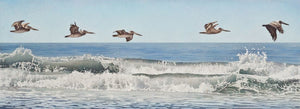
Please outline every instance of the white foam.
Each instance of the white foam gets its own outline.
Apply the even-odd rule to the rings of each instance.
[[[134,76],[126,74],[113,74],[109,73],[99,74],[93,74],[89,72],[83,73],[75,71],[69,74],[46,74],[42,75],[36,74],[30,74],[30,72],[26,72],[23,70],[11,69],[7,68],[0,71],[1,74],[0,79],[1,79],[0,83],[2,87],[29,87],[48,88],[69,89],[92,90],[113,90],[130,91],[134,90],[155,91],[178,92],[195,92],[210,93],[215,89],[210,84],[205,82],[206,81],[201,81],[196,78],[160,78],[152,79],[148,77],[142,76]]]
[[[259,75],[269,75],[270,73],[275,74],[283,72],[289,72],[298,74],[300,70],[287,70],[293,67],[291,67],[281,63],[276,63],[267,61],[267,54],[263,52],[249,53],[248,48],[244,54],[238,54],[239,61],[233,62],[229,62],[228,64],[220,63],[208,63],[186,64],[177,64],[173,62],[159,61],[155,61],[149,62],[141,60],[126,60],[122,59],[105,57],[101,56],[93,56],[88,54],[81,56],[52,57],[40,57],[32,55],[31,50],[22,47],[18,47],[13,53],[7,54],[4,53],[0,56],[2,60],[12,60],[22,69],[35,69],[35,71],[40,71],[38,64],[41,63],[69,62],[81,60],[92,60],[98,62],[102,62],[103,66],[107,67],[109,63],[112,63],[119,66],[119,73],[130,74],[138,73],[153,74],[176,73],[182,73],[205,74],[227,74],[238,73],[241,68],[245,70],[249,69],[257,73],[262,73]],[[300,67],[295,64],[293,69],[297,69]],[[56,68],[55,71],[61,71],[62,68]],[[28,60],[23,62],[22,58],[26,58]],[[45,69],[45,71],[53,71],[51,70]],[[31,68],[35,66],[37,68]],[[75,62],[71,64],[76,64]],[[29,63],[34,62],[36,63]]]
[[[80,89],[95,90],[135,90],[156,91],[179,92],[197,92],[206,93],[213,92],[217,87],[229,83],[226,81],[227,75],[238,75],[237,80],[233,86],[241,88],[252,88],[241,85],[243,83],[247,83],[248,78],[253,78],[262,83],[266,83],[266,80],[270,78],[283,81],[293,79],[300,79],[300,65],[289,65],[282,63],[276,63],[267,61],[267,54],[263,52],[250,53],[246,48],[245,54],[238,54],[239,61],[224,63],[211,63],[177,64],[173,62],[159,61],[134,60],[118,59],[99,56],[86,55],[82,56],[52,57],[40,57],[32,55],[31,50],[22,48],[18,48],[12,53],[8,54],[2,53],[0,56],[2,60],[22,58],[23,57],[32,57],[31,61],[21,62],[18,60],[12,60],[17,62],[13,64],[18,65],[20,69],[6,68],[0,68],[0,85],[6,87],[30,87],[53,88]],[[103,63],[104,66],[109,63],[113,63],[119,66],[120,69],[118,73],[114,74],[107,73],[99,74],[93,74],[89,72],[83,73],[75,71],[71,73],[63,73],[61,68],[56,68],[53,70],[45,70],[42,72],[39,68],[39,63],[64,62],[74,61],[75,60],[91,60]],[[207,74],[211,75],[216,74],[225,74],[225,76],[219,77],[181,77],[183,78],[175,77],[166,77],[152,78],[145,76],[132,76],[137,73],[154,74],[162,74],[169,73],[174,74],[179,73],[202,74],[206,75]],[[251,74],[238,74],[241,69],[251,72]],[[35,72],[31,72],[27,69],[34,69]],[[55,75],[53,72],[61,72]],[[255,86],[253,89],[259,91]]]

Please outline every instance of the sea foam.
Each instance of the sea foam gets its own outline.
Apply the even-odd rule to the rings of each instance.
[[[278,93],[299,92],[300,87],[299,82],[300,78],[299,74],[300,66],[282,63],[278,63],[267,61],[267,54],[263,52],[257,52],[251,53],[246,48],[245,53],[236,54],[240,60],[229,62],[201,62],[195,63],[169,62],[161,60],[129,59],[115,58],[88,55],[80,56],[52,57],[41,57],[33,55],[30,49],[20,47],[11,53],[0,53],[1,64],[0,77],[0,85],[3,87],[24,87],[47,88],[58,88],[86,90],[116,90],[129,91],[134,90],[153,91],[176,92],[224,93]]]

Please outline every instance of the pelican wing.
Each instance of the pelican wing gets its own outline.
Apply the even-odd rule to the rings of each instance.
[[[279,26],[278,28],[277,26],[277,30],[281,33],[284,33],[284,31],[282,27],[283,26]]]
[[[204,28],[207,30],[213,26],[219,25],[218,24],[212,25],[218,21],[214,21],[216,22],[211,22],[204,25]]]
[[[274,42],[277,38],[276,29],[274,26],[270,25],[265,25],[265,26],[271,35]]]
[[[216,23],[218,21],[213,21],[215,22],[209,22],[212,24]]]
[[[219,31],[215,28],[213,27],[212,27],[211,27],[206,30],[206,31],[210,33],[214,33]]]
[[[128,38],[127,36],[126,39],[127,42],[132,40],[133,38],[133,36],[131,34]]]
[[[209,24],[205,24],[204,27],[206,30],[210,27],[212,26]]]
[[[283,33],[284,32],[280,22],[278,21],[274,21],[269,24],[270,25],[272,26],[275,27],[275,29],[276,29],[281,33]]]
[[[75,24],[71,24],[70,29],[71,34],[79,33],[78,29],[80,28]]]
[[[215,24],[211,26],[213,27],[211,28],[215,28],[218,24]]]
[[[114,32],[117,32],[118,35],[122,35],[126,33],[127,32],[123,29],[124,30],[118,30]]]
[[[116,31],[119,36],[121,34],[121,30],[116,30],[115,33]]]
[[[24,20],[19,20],[21,21],[17,21],[12,24],[12,27],[13,25],[16,30],[20,28],[22,28],[22,22],[24,22]]]
[[[23,28],[26,28],[27,27],[29,23],[23,23],[25,24],[21,24]]]

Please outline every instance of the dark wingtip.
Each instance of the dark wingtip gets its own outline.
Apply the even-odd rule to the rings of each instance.
[[[272,40],[275,42],[277,38],[273,37],[272,36]]]

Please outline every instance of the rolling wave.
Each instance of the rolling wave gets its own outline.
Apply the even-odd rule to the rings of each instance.
[[[71,72],[75,70],[78,71],[82,72],[86,71],[90,71],[94,73],[101,73],[107,70],[112,73],[117,73],[118,71],[118,66],[117,66],[112,63],[103,63],[109,58],[100,57],[102,56],[97,57],[93,57],[89,55],[80,56],[68,57],[41,57],[35,56],[33,55],[31,50],[20,47],[21,48],[17,48],[14,52],[10,53],[4,53],[0,54],[0,67],[3,68],[17,68],[29,71],[42,72],[60,72],[64,71],[67,72]]]
[[[300,93],[300,66],[282,63],[276,63],[267,61],[267,54],[262,52],[250,53],[246,50],[244,54],[238,54],[239,61],[227,62],[210,62],[200,63],[178,62],[169,62],[158,60],[132,59],[127,59],[111,58],[107,57],[86,55],[82,56],[56,57],[41,57],[33,55],[30,49],[20,47],[11,53],[0,53],[0,63],[1,67],[0,74],[0,85],[3,87],[25,87],[48,88],[84,89],[89,90],[119,90],[130,91],[134,90],[153,91],[180,92],[220,93]]]

